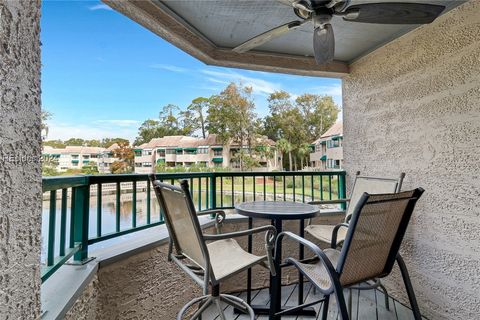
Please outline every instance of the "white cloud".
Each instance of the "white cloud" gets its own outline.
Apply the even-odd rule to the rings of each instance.
[[[102,3],[97,4],[92,6],[89,6],[88,9],[92,11],[102,10],[113,11],[113,9],[107,5]]]
[[[332,96],[341,97],[342,95],[342,88],[341,84],[336,84],[338,85],[332,85],[318,86],[311,88],[310,92],[311,91],[317,94],[329,95]]]
[[[205,80],[216,83],[222,83],[227,84],[231,82],[239,82],[243,85],[252,87],[253,93],[260,95],[268,95],[276,91],[281,90],[281,86],[279,84],[257,78],[246,76],[236,72],[228,70],[224,71],[201,70],[201,74],[202,73],[208,76]]]
[[[184,73],[188,71],[188,69],[182,67],[174,66],[176,65],[160,64],[155,64],[150,66],[151,68],[160,69],[172,72],[180,73]]]

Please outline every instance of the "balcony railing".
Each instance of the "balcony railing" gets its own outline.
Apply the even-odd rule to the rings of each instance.
[[[73,257],[73,263],[83,263],[88,260],[88,250],[91,245],[130,233],[160,225],[164,223],[163,215],[156,201],[152,201],[154,194],[147,174],[127,174],[123,175],[92,175],[68,177],[43,177],[44,203],[43,207],[42,228],[43,243],[42,258],[44,266],[42,270],[42,281],[46,280],[62,265]],[[345,171],[320,172],[303,172],[225,172],[157,174],[157,179],[174,184],[185,178],[189,181],[191,194],[198,211],[209,209],[232,209],[237,203],[259,200],[286,201],[300,201],[305,202],[318,199],[335,199],[345,197]]]

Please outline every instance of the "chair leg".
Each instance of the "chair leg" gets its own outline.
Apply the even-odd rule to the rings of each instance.
[[[384,293],[385,305],[387,310],[390,311],[389,300],[389,298],[387,290],[383,285],[383,284],[380,283],[379,286],[382,290]]]
[[[324,300],[325,299],[323,303],[322,314],[322,320],[326,320],[328,315],[329,302],[330,296],[331,295],[328,295],[324,296]]]
[[[222,308],[220,303],[220,299],[215,298],[214,300],[218,310],[220,317],[221,320],[226,320],[225,315]]]
[[[352,310],[353,308],[352,303],[353,305],[352,299],[353,301],[352,296],[352,290],[351,288],[347,289],[349,290],[348,305],[348,313],[351,318],[352,316]]]
[[[346,305],[342,288],[340,287],[341,288],[336,288],[335,293],[336,298],[337,300],[337,304],[339,312],[340,318],[342,320],[349,320],[349,316]]]
[[[191,319],[198,319],[198,318],[201,314],[212,302],[211,296],[202,296],[197,298],[193,299],[185,305],[184,305],[180,311],[177,316],[177,320],[181,320],[186,311],[192,306],[197,303],[205,301],[202,305],[195,313],[192,317]]]
[[[421,320],[421,315],[417,302],[414,292],[406,266],[404,261],[400,254],[397,254],[397,255],[396,259],[399,266],[406,289],[411,307],[414,315],[415,320]]]

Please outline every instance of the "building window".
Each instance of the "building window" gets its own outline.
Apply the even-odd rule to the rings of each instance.
[[[148,155],[152,155],[152,150],[143,150],[143,154],[144,156]]]
[[[72,159],[78,159],[79,157],[79,155],[71,155]]]
[[[222,156],[222,152],[224,151],[220,150],[214,150],[214,156]]]
[[[160,157],[165,157],[165,149],[158,149],[157,151],[157,155]]]
[[[208,148],[202,147],[200,148],[198,148],[197,151],[198,154],[208,154]]]
[[[176,154],[176,150],[174,149],[166,149],[166,154]]]

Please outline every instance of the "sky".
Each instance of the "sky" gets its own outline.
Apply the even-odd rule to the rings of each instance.
[[[341,106],[341,81],[336,79],[299,76],[208,66],[179,49],[126,17],[98,1],[42,1],[41,31],[42,53],[42,108],[52,113],[52,118],[48,121],[49,129],[48,139],[67,139],[71,137],[87,139],[100,139],[110,137],[124,137],[133,141],[142,122],[147,119],[155,119],[164,105],[173,104],[185,109],[194,98],[201,96],[208,97],[219,92],[231,82],[241,83],[252,87],[258,116],[268,115],[267,96],[276,90],[287,90],[294,97],[306,92],[310,93],[332,95],[337,104]]]

